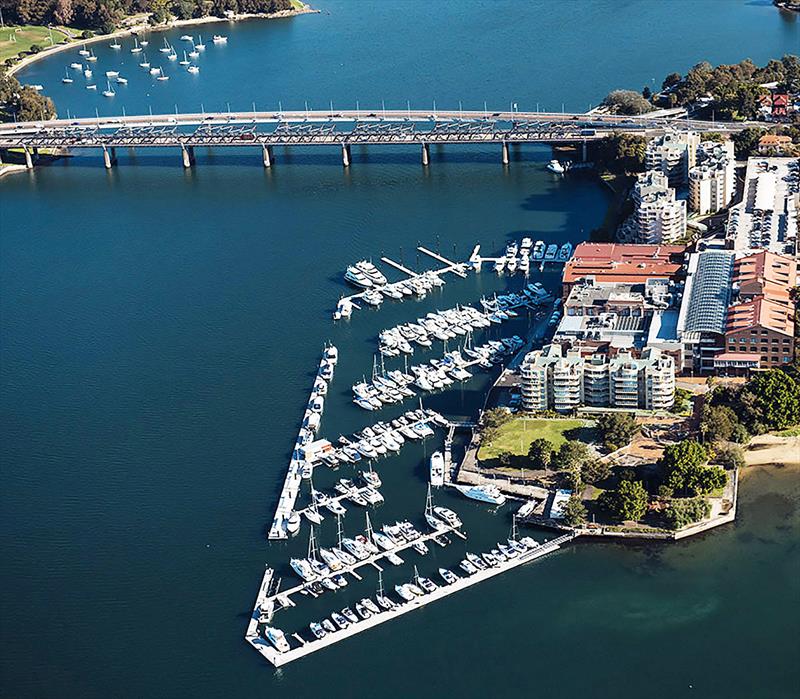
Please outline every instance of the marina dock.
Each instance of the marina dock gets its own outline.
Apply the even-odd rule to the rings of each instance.
[[[245,638],[263,657],[277,668],[383,623],[391,620],[455,593],[556,551],[575,537],[571,532],[528,551],[512,559],[465,577],[461,577],[452,584],[442,586],[433,591],[411,601],[399,604],[395,609],[381,612],[351,625],[344,629],[328,634],[321,639],[307,640],[285,652],[279,652],[257,632],[258,623],[251,622]],[[256,620],[261,612],[257,604],[253,616]]]

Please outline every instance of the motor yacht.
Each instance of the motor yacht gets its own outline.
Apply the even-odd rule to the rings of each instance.
[[[265,631],[265,635],[268,640],[278,652],[283,653],[290,650],[290,646],[283,632],[279,629],[272,627],[266,627]]]
[[[439,451],[435,451],[430,458],[430,481],[433,486],[440,487],[444,485],[444,473],[445,467],[443,454]]]
[[[311,622],[309,625],[310,630],[316,639],[321,639],[325,636],[327,632],[320,623],[316,622]]]
[[[555,261],[556,257],[557,257],[558,247],[556,244],[549,244],[545,253],[544,261]]]
[[[310,564],[306,559],[292,558],[290,562],[291,567],[300,578],[307,582],[313,581],[318,577]]]
[[[498,505],[503,505],[507,499],[494,484],[487,485],[455,485],[456,489],[468,498],[487,503]]]
[[[552,172],[558,174],[563,174],[565,171],[565,169],[561,163],[556,159],[552,159],[547,165],[547,169]]]
[[[439,568],[438,573],[447,584],[452,584],[458,581],[458,576],[454,573],[448,569],[444,568]]]
[[[458,528],[462,526],[462,522],[456,513],[448,508],[440,506],[433,506],[433,514],[449,526],[453,528]]]

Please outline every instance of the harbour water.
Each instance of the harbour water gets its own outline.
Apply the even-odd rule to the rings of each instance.
[[[353,167],[344,171],[336,151],[278,151],[276,167],[264,172],[256,152],[198,152],[198,168],[185,173],[175,152],[120,154],[121,166],[107,173],[99,156],[82,156],[0,182],[0,460],[3,464],[0,494],[0,697],[351,696],[510,696],[525,688],[552,696],[789,697],[798,689],[800,475],[767,468],[744,480],[738,523],[682,544],[652,547],[578,543],[280,669],[271,668],[242,639],[266,561],[290,582],[289,557],[305,549],[307,530],[290,543],[266,543],[268,526],[324,340],[337,344],[340,356],[321,432],[333,439],[403,409],[366,414],[350,403],[350,384],[369,373],[378,330],[522,283],[486,272],[448,283],[422,301],[387,302],[336,325],[330,319],[347,263],[386,254],[413,268],[431,266],[414,251],[418,243],[463,260],[478,241],[488,253],[527,233],[555,242],[583,239],[603,218],[609,195],[589,177],[557,177],[545,170],[549,149],[525,146],[504,170],[494,148],[432,150],[432,166],[423,171],[416,148],[353,150]],[[199,76],[177,75],[164,84],[131,79],[112,102],[60,83],[69,53],[47,59],[19,74],[22,81],[44,84],[62,111],[83,114],[181,109],[270,106],[381,105],[462,104],[579,109],[596,102],[611,88],[640,86],[696,63],[768,58],[797,50],[800,24],[763,2],[719,3],[593,2],[578,12],[563,3],[357,3],[322,0],[319,14],[278,21],[202,27],[205,39],[218,30],[230,36],[226,48],[208,47]],[[428,456],[443,440],[442,433],[377,464],[387,501],[371,516],[375,525],[408,516],[422,520]],[[459,511],[471,540],[420,557],[409,552],[404,567],[386,572],[386,586],[456,561],[466,546],[476,551],[508,535],[509,507],[495,513],[451,494],[436,493],[437,501]],[[360,589],[351,586],[275,616],[288,633],[375,590],[377,572],[368,572]],[[426,404],[451,416],[474,414],[490,378],[484,374]],[[327,489],[349,469],[315,473],[315,486]],[[351,506],[344,522],[348,534],[363,528],[363,512]],[[328,515],[318,533],[322,546],[335,539],[335,521]],[[97,46],[98,72],[110,69],[109,50]],[[557,268],[531,277],[556,289]],[[151,35],[151,59],[162,39]]]

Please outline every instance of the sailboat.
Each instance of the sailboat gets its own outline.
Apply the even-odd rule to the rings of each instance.
[[[102,94],[106,97],[114,97],[116,93],[115,92],[111,87],[110,85],[110,81],[107,80],[107,88]]]
[[[193,59],[198,57],[199,53],[196,47],[194,40],[192,38],[192,48],[190,52],[189,50],[188,56]]]
[[[89,50],[86,49],[86,44],[84,44],[82,49],[79,51],[79,55],[83,56],[84,57],[88,57],[90,54]]]
[[[145,54],[143,57],[143,61],[139,63],[140,67],[146,68],[150,68],[151,65],[149,61],[146,56]]]
[[[118,50],[119,50],[123,47],[121,45],[115,38],[114,42],[109,45],[111,49]]]
[[[177,54],[173,48],[172,52],[167,55],[168,60],[172,61],[177,60]]]
[[[200,34],[198,37],[198,41],[195,45],[195,48],[199,51],[204,51],[206,47],[204,43],[202,41],[202,37]]]
[[[92,71],[87,65],[83,71],[84,75],[87,79],[92,77]]]
[[[184,49],[184,59],[179,62],[179,65],[187,66],[191,63],[190,62],[187,57],[187,53]]]
[[[97,61],[97,56],[93,54],[93,51],[90,51],[90,55],[86,56],[86,60],[90,62],[94,62]]]
[[[65,68],[65,77],[62,78],[62,83],[69,84],[73,83],[73,79],[69,76],[68,69]]]
[[[190,65],[187,69],[188,73],[196,74],[200,72],[200,70],[198,66],[194,65]]]
[[[145,39],[143,39],[140,43],[140,44],[142,47],[146,47],[149,43],[149,41]]]
[[[130,51],[135,54],[139,53],[143,50],[141,46],[139,46],[138,38],[134,37],[135,45]]]
[[[160,52],[165,53],[171,53],[173,50],[166,38],[164,40],[164,46],[159,49]]]
[[[163,70],[163,68],[159,68],[160,75],[156,78],[159,81],[164,81],[169,80],[169,77],[164,75]]]

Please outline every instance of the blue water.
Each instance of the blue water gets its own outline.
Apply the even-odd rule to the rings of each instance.
[[[478,241],[491,251],[529,232],[555,242],[582,239],[603,220],[609,194],[591,178],[552,176],[543,168],[551,153],[543,147],[522,147],[504,169],[496,148],[433,149],[431,168],[422,170],[416,148],[356,149],[348,171],[333,150],[276,150],[277,167],[265,172],[253,150],[198,151],[198,168],[185,173],[174,151],[120,153],[120,166],[108,173],[95,153],[0,182],[0,435],[2,474],[0,493],[0,695],[9,697],[448,696],[510,696],[525,692],[567,697],[790,697],[797,691],[799,485],[796,472],[764,471],[746,480],[739,522],[702,539],[660,549],[583,544],[427,607],[276,672],[241,639],[267,561],[289,582],[288,558],[305,543],[267,544],[264,539],[323,340],[333,340],[342,352],[322,428],[332,438],[375,420],[348,403],[349,384],[368,371],[380,328],[517,284],[488,273],[452,282],[429,298],[357,313],[349,323],[333,325],[329,314],[344,289],[340,272],[355,258],[387,254],[415,268],[428,264],[413,251],[418,242],[461,259]],[[276,21],[202,26],[206,40],[218,30],[230,36],[227,47],[209,45],[196,78],[164,63],[173,78],[162,85],[124,65],[129,82],[112,101],[59,81],[72,56],[65,52],[27,68],[19,78],[44,85],[62,114],[127,113],[175,109],[273,107],[381,105],[506,106],[581,109],[615,87],[638,87],[700,61],[761,61],[798,48],[798,22],[764,3],[717,2],[448,2],[322,2],[320,14]],[[378,523],[422,512],[426,456],[442,442],[440,436],[379,464],[387,501],[372,517]],[[510,518],[443,493],[438,499],[462,513],[475,549],[505,536]],[[375,588],[369,575],[363,585],[275,618],[289,632]],[[489,378],[481,377],[429,403],[456,416],[474,414]],[[462,544],[387,574],[388,582],[458,560]],[[95,44],[98,74],[132,58]],[[315,484],[323,489],[343,474],[322,472]],[[354,510],[344,524],[353,533],[364,524]],[[335,533],[328,517],[319,535],[328,544]],[[148,52],[154,59],[163,35],[153,34]],[[558,274],[534,276],[555,289]]]

